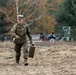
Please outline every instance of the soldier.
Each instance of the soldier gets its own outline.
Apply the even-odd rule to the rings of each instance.
[[[28,57],[28,43],[26,39],[26,35],[28,35],[30,41],[30,45],[32,42],[32,38],[28,27],[24,22],[23,15],[18,15],[18,23],[14,25],[12,29],[11,28],[12,36],[13,40],[15,44],[15,49],[14,47],[16,54],[16,58],[15,56],[16,60],[16,63],[19,63],[20,58],[21,54],[21,49],[23,46],[23,52],[24,56],[23,54],[24,61],[24,65],[27,66],[28,65],[27,61]]]

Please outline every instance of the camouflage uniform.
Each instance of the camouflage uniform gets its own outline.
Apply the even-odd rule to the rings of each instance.
[[[26,24],[21,25],[19,24],[15,24],[11,30],[12,34],[13,39],[14,37],[15,48],[14,48],[16,52],[16,61],[18,64],[20,59],[21,53],[21,49],[23,46],[23,50],[24,56],[23,54],[24,59],[24,63],[26,63],[28,58],[28,44],[26,39],[26,35],[28,35],[30,42],[32,42],[32,38],[28,27]],[[16,38],[17,34],[20,38],[21,39]]]

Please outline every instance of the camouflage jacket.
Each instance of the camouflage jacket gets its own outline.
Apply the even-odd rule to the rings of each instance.
[[[26,34],[29,38],[31,42],[32,39],[29,28],[28,29],[28,25],[24,24],[23,25],[15,24],[11,30],[12,38],[14,38],[18,41],[16,42],[24,42],[26,39]],[[22,39],[17,39],[15,38],[16,36],[17,35]]]

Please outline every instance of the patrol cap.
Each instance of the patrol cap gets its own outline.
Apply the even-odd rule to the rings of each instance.
[[[18,18],[23,18],[25,16],[21,15],[18,15]]]

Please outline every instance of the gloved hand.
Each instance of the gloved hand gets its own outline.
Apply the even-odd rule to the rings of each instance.
[[[16,35],[15,38],[16,39],[21,39],[20,36]]]
[[[13,42],[16,44],[20,44],[21,42],[21,37],[17,35],[13,38]]]
[[[30,44],[32,44],[32,40],[30,40]]]
[[[31,46],[34,46],[34,43],[32,43]]]

